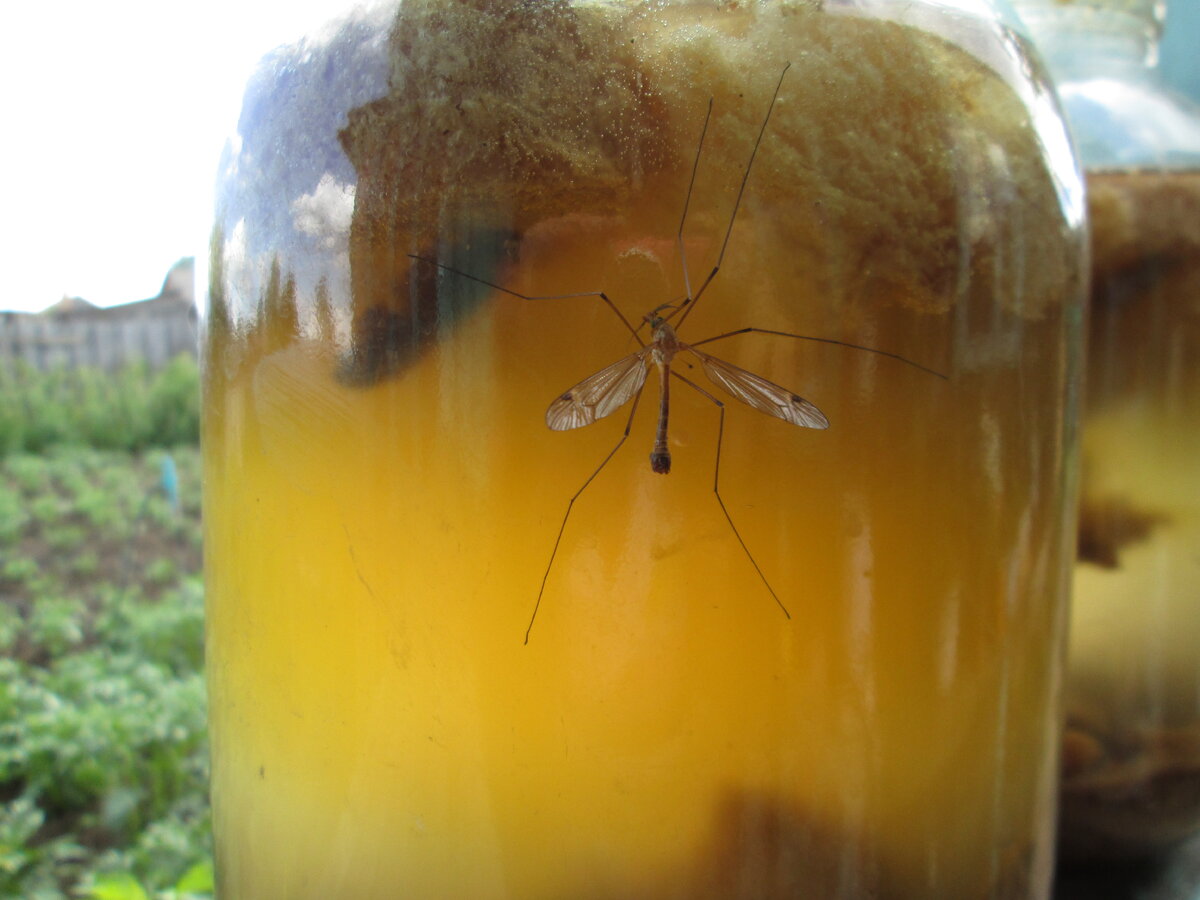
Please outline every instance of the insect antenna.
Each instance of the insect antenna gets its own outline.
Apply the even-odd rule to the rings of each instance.
[[[710,97],[695,155],[681,216],[676,242],[685,285],[686,297],[683,304],[679,308],[691,302],[693,297],[690,281],[689,270],[683,238],[683,231],[694,187],[704,141],[711,117],[714,100]]]
[[[718,273],[731,237],[734,224],[746,187],[751,170],[775,105],[785,76],[790,66],[790,61],[783,68],[756,138],[741,181],[721,248],[716,262],[696,292],[692,295],[683,246],[682,233],[699,159],[699,147],[693,169],[692,176],[677,238],[688,296],[681,306],[682,311],[674,325],[676,329],[680,328],[706,289]],[[708,129],[708,116],[706,116],[704,131]],[[711,99],[708,112],[711,114]],[[702,131],[701,142],[704,136]]]

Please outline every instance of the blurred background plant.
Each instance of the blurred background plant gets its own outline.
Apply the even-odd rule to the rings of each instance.
[[[158,372],[135,364],[113,374],[87,370],[39,372],[16,364],[0,367],[0,897],[45,900],[82,897],[100,900],[161,900],[212,896],[203,667],[198,377],[194,360],[182,356]]]
[[[0,456],[19,452],[37,453],[54,446],[70,445],[112,450],[139,451],[152,446],[164,447],[197,443],[199,426],[199,375],[195,358],[181,354],[161,370],[153,371],[143,362],[134,362],[112,373],[90,368],[38,370],[20,361],[0,365]]]

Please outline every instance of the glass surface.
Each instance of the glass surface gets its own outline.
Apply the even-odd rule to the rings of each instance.
[[[465,5],[434,0],[360,13],[268,58],[253,82],[218,185],[205,342],[206,545],[214,812],[221,897],[510,898],[1045,898],[1050,876],[1060,714],[1058,691],[1072,537],[1082,314],[1082,189],[1061,121],[1023,43],[981,4],[866,3]],[[643,316],[671,317],[684,343],[754,328],[697,348],[798,393],[828,416],[829,429],[802,428],[731,397],[697,356],[677,355],[670,384],[669,476],[652,471],[660,382],[653,365],[640,397],[588,428],[549,431],[546,410],[590,376],[653,340]],[[904,359],[764,331],[865,345]]]

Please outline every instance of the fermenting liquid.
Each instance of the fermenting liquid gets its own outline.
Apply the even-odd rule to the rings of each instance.
[[[1036,897],[1047,890],[1059,710],[1055,700],[1069,555],[1078,307],[1078,221],[1065,206],[1071,173],[1044,157],[1044,135],[1013,86],[951,44],[896,23],[828,15],[813,4],[643,11],[583,3],[534,20],[431,3],[403,6],[389,35],[390,93],[348,112],[337,138],[357,173],[348,237],[319,272],[283,238],[247,278],[257,193],[225,209],[214,237],[207,356],[205,455],[214,806],[221,897],[514,898]],[[649,467],[659,399],[652,372],[623,444],[629,406],[587,429],[549,432],[544,411],[554,398],[639,345],[600,297],[563,295],[603,291],[635,326],[661,304],[679,304],[715,266],[771,90],[790,61],[719,270],[679,333],[686,343],[750,326],[870,345],[939,371],[946,379],[871,353],[755,332],[702,348],[797,392],[829,416],[828,431],[804,430],[740,404],[685,364],[672,385],[669,476]],[[544,131],[519,124],[529,105],[463,90],[450,49],[424,45],[443,31],[521,71],[525,42],[537,72],[519,90],[578,91],[599,58],[632,106],[559,110]],[[688,197],[685,284],[674,239]],[[719,489],[745,550],[713,495],[719,446]],[[701,151],[698,142],[709,96],[715,107]],[[547,47],[571,46],[569,72]],[[792,618],[777,606],[748,553]],[[523,641],[544,578],[539,614]]]

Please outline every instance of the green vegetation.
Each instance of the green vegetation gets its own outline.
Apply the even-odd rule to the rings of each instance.
[[[152,447],[165,447],[198,442],[199,423],[199,376],[197,364],[190,356],[181,355],[160,371],[151,371],[144,363],[132,364],[114,373],[90,369],[61,369],[43,373],[21,362],[0,364],[0,456],[21,452],[37,453],[55,446],[85,446],[99,449],[137,451]]]
[[[210,896],[212,889],[202,657],[203,591],[200,575],[199,451],[193,446],[128,453],[179,436],[195,439],[195,366],[181,361],[155,377],[135,368],[114,377],[91,374],[19,377],[9,370],[1,387],[0,456],[0,897],[28,900],[163,900]],[[179,482],[177,505],[163,487],[172,466]],[[65,446],[89,441],[119,450]],[[37,456],[18,451],[51,447]],[[15,395],[19,413],[8,414]]]

